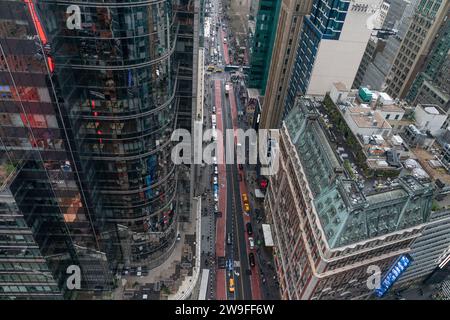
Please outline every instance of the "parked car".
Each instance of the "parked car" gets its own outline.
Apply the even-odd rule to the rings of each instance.
[[[254,241],[253,237],[249,237],[248,239],[249,243],[249,247],[251,251],[252,250],[254,249]]]
[[[214,176],[213,181],[213,182],[216,186],[218,183],[218,177],[216,176]]]
[[[243,170],[243,165],[241,164],[238,165],[239,169],[239,170]]]
[[[216,174],[217,176],[218,172],[218,167],[216,164],[214,167],[214,174]]]
[[[227,235],[227,244],[230,245],[232,244],[232,235],[233,234],[229,233]]]
[[[251,267],[255,267],[255,258],[253,253],[249,253],[249,263]]]
[[[247,232],[249,236],[253,234],[252,226],[250,222],[249,221],[246,225]]]

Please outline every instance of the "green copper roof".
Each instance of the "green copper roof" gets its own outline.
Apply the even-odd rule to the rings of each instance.
[[[314,198],[313,203],[319,216],[320,222],[327,238],[328,243],[331,248],[338,247],[365,240],[418,225],[426,221],[431,210],[432,196],[432,189],[427,183],[423,183],[411,176],[400,177],[396,186],[381,192],[363,192],[353,180],[346,176],[340,160],[335,153],[318,119],[318,115],[309,99],[301,98],[296,100],[296,105],[286,118],[285,123],[291,140],[294,144]]]

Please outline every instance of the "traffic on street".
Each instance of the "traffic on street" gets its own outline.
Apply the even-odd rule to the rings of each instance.
[[[236,163],[236,158],[231,165],[225,162],[226,153],[219,151],[213,157],[213,164],[204,168],[203,176],[208,177],[210,194],[206,195],[207,202],[205,214],[214,217],[214,226],[202,228],[202,230],[216,231],[201,239],[207,243],[202,254],[203,267],[209,270],[208,299],[227,300],[245,300],[278,299],[278,285],[271,255],[264,246],[261,225],[264,219],[263,204],[255,195],[252,190],[256,185],[255,167],[248,164]],[[206,3],[207,17],[205,21],[205,95],[204,130],[212,129],[212,141],[219,144],[216,150],[236,150],[236,145],[224,146],[226,130],[233,130],[236,138],[236,129],[246,129],[246,125],[239,115],[244,112],[237,102],[237,86],[244,83],[243,67],[231,65],[230,54],[231,35],[222,11],[221,3],[217,0],[211,0]],[[216,135],[223,134],[223,140]],[[208,251],[208,246],[214,249]]]

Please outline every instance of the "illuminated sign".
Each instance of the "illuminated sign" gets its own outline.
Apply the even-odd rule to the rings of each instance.
[[[412,263],[412,258],[408,255],[402,255],[397,261],[389,270],[381,282],[381,287],[375,290],[375,295],[378,297],[382,297],[408,267]]]

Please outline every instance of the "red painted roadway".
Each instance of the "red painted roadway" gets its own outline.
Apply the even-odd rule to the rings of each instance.
[[[228,51],[228,44],[225,44],[224,41],[223,42],[225,36],[224,33],[223,29],[221,27],[221,39],[223,46],[224,55],[225,65],[229,65],[230,63]]]
[[[259,267],[256,263],[256,266],[252,270],[251,280],[251,284],[252,300],[261,300],[262,298],[261,290],[260,285],[260,276]],[[233,87],[231,86],[229,95],[230,99],[231,113],[232,117],[233,127],[236,137],[237,121],[237,110]],[[239,183],[240,190],[240,194],[245,193],[249,195],[246,184],[243,178]],[[249,249],[248,235],[245,231],[245,248],[247,252],[247,257],[250,252],[255,251]],[[244,224],[251,222],[250,216],[241,212],[236,214],[243,214]],[[238,170],[244,179],[245,175],[244,170]],[[241,199],[241,206],[243,209],[242,197]]]
[[[216,224],[216,257],[225,256],[225,236],[227,196],[227,189],[226,172],[224,157],[223,153],[218,153],[217,156],[221,155],[222,159],[217,158],[218,164],[219,204],[219,211],[222,212],[221,217],[217,217]],[[218,269],[218,265],[216,263],[216,296],[217,300],[227,300],[227,293],[226,274],[224,269]],[[216,119],[218,132],[223,132],[222,104],[221,93],[221,80],[215,80],[215,95]],[[218,143],[223,142],[220,134],[218,134]]]

